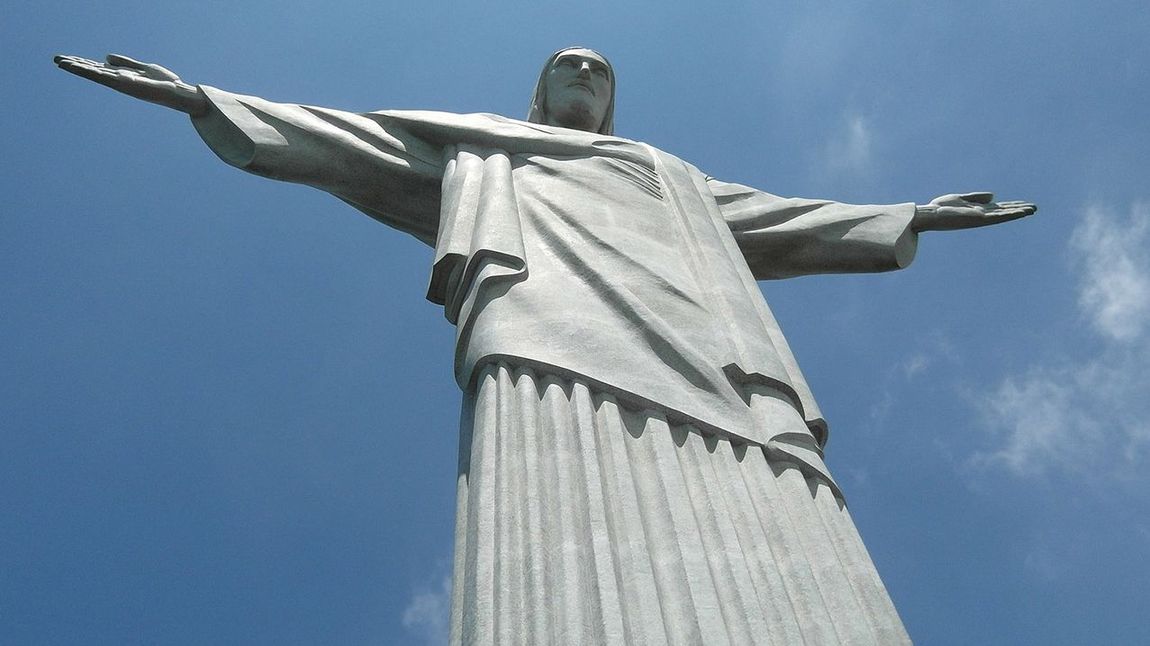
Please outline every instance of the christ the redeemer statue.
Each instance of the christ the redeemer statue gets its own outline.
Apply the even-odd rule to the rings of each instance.
[[[850,205],[824,200],[785,198],[713,179],[689,164],[646,144],[613,136],[614,72],[603,55],[574,47],[551,56],[539,78],[526,122],[487,114],[393,111],[362,114],[280,103],[187,84],[165,68],[111,55],[105,63],[58,56],[59,67],[135,97],[186,112],[207,144],[223,161],[256,174],[317,187],[435,248],[428,295],[457,327],[455,376],[465,395],[460,438],[451,640],[453,644],[896,644],[910,641],[822,459],[827,426],[755,280],[834,272],[876,272],[906,267],[912,260],[919,231],[983,226],[1030,215],[1036,207],[1022,202],[993,203],[991,194],[947,195],[924,205]]]

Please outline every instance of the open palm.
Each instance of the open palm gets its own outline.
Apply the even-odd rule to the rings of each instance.
[[[178,75],[159,65],[141,62],[121,55],[109,54],[105,63],[74,56],[61,55],[54,58],[54,62],[63,70],[106,86],[133,97],[194,115],[201,114],[207,109],[207,100],[196,86],[182,82]]]

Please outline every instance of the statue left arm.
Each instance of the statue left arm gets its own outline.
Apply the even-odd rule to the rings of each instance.
[[[908,266],[913,260],[917,247],[917,232],[912,226],[917,211],[914,203],[890,205],[854,205],[825,200],[780,197],[745,186],[708,179],[707,184],[725,221],[756,279],[761,280],[825,273],[854,273],[890,271]]]
[[[780,197],[745,186],[708,179],[707,183],[725,220],[756,279],[762,280],[823,273],[881,272],[904,268],[912,262],[917,248],[918,233],[922,231],[959,229],[993,224],[1023,217],[1036,211],[1035,205],[1022,202],[994,203],[989,192],[942,196],[925,205],[909,203],[890,205],[854,205],[825,200]]]

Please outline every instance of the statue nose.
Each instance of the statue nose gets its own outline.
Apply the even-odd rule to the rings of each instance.
[[[579,76],[583,76],[590,77],[590,66],[589,62],[583,61],[585,62],[581,63],[578,72]]]

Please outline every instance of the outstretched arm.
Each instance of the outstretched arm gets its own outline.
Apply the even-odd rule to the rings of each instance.
[[[379,114],[359,114],[292,104],[278,103],[185,83],[174,73],[158,65],[140,62],[123,56],[108,55],[107,64],[68,55],[54,58],[60,68],[139,99],[188,113],[194,126],[215,154],[229,164],[264,177],[308,185],[333,194],[381,222],[408,233],[432,246],[436,241],[441,186],[444,169],[443,146],[409,132],[402,120]]]
[[[192,116],[204,115],[208,109],[208,100],[199,88],[181,81],[177,75],[161,66],[142,62],[116,54],[109,54],[105,63],[73,56],[61,55],[54,57],[54,61],[61,69],[111,88],[132,97],[184,112]]]
[[[917,244],[917,233],[910,227],[917,210],[914,203],[890,205],[854,205],[825,200],[780,197],[742,185],[723,182],[710,178],[707,183],[721,214],[756,279],[763,280],[824,273],[882,272],[903,268],[913,261]]]
[[[946,194],[923,206],[910,203],[894,205],[852,205],[823,200],[778,197],[746,186],[722,182],[711,178],[707,182],[723,217],[733,234],[755,277],[760,280],[823,273],[879,272],[907,267],[914,257],[919,231],[952,230],[990,225],[1027,216],[1037,211],[1035,205],[1023,202],[994,203],[991,193]]]
[[[911,227],[914,232],[964,229],[992,225],[1028,216],[1036,212],[1037,208],[1035,204],[1020,201],[994,202],[992,193],[979,192],[964,194],[949,194],[936,198],[926,205],[917,205],[914,217],[911,222]]]

